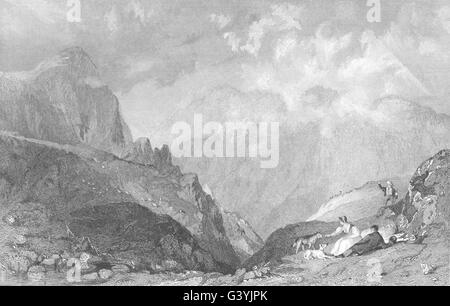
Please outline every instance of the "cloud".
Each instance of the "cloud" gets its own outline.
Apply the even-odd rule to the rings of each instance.
[[[223,36],[226,41],[227,41],[227,45],[230,46],[232,51],[235,52],[239,52],[240,48],[240,43],[241,39],[239,39],[235,33],[231,32],[227,32],[226,34],[225,32]]]
[[[7,5],[2,8],[0,12],[0,26],[1,24],[0,32],[5,39],[15,39],[28,35],[35,20],[47,26],[53,25],[57,22],[65,19],[66,13],[59,5],[43,0],[25,1],[27,0],[3,0]],[[17,35],[20,37],[11,37]]]
[[[430,95],[429,91],[414,75],[386,46],[384,42],[384,36],[378,36],[370,30],[365,31],[358,35],[351,33],[333,33],[326,29],[332,25],[326,24],[320,25],[313,36],[302,37],[290,34],[267,44],[274,45],[273,58],[261,59],[256,63],[249,63],[243,64],[243,78],[249,91],[265,91],[281,96],[286,104],[287,110],[295,115],[295,119],[300,123],[312,121],[321,121],[323,125],[324,135],[329,135],[333,126],[332,122],[338,118],[343,118],[350,114],[357,115],[379,124],[386,118],[372,103],[383,96],[396,95],[406,97]],[[324,92],[330,90],[335,93],[330,104],[322,102]]]
[[[132,14],[135,19],[137,19],[143,24],[147,23],[151,18],[153,14],[153,10],[146,10],[140,1],[136,0],[133,0],[127,4],[124,11],[128,14]]]
[[[439,48],[439,47],[434,41],[430,40],[425,40],[421,42],[420,41],[419,49],[420,50],[418,50],[421,55],[429,55],[438,52]]]
[[[19,1],[7,0],[0,0],[1,4],[0,11],[0,40],[2,60],[0,62],[3,66],[0,69],[15,70],[26,70],[30,69],[43,59],[42,55],[49,56],[49,54],[56,53],[62,49],[61,45],[66,46],[73,42],[74,35],[66,31],[62,25],[67,24],[65,2],[39,0],[33,1],[17,0]]]
[[[119,29],[119,18],[116,5],[113,5],[113,6],[110,11],[105,14],[104,19],[106,23],[107,28],[113,33],[117,32]]]
[[[283,57],[293,50],[293,48],[295,48],[297,44],[297,40],[294,37],[288,36],[279,39],[276,45],[275,52],[275,59],[278,61]]]
[[[438,20],[439,20],[443,28],[450,34],[450,7],[449,5],[439,8],[437,11]]]
[[[368,24],[365,18],[367,8],[364,1],[343,0],[329,5],[329,10],[324,10],[325,4],[305,0],[297,5],[262,1],[248,2],[219,2],[213,6],[209,0],[194,0],[195,5],[163,0],[145,1],[105,0],[82,2],[83,21],[81,25],[68,24],[65,18],[67,9],[65,1],[19,1],[7,0],[7,5],[0,10],[0,32],[3,50],[2,66],[9,70],[34,64],[52,52],[56,52],[68,45],[80,45],[90,53],[106,75],[105,80],[117,91],[122,91],[121,100],[135,134],[151,136],[155,127],[153,120],[147,119],[156,116],[156,122],[170,121],[172,109],[205,99],[199,109],[208,104],[208,97],[224,86],[230,86],[243,93],[239,113],[244,114],[255,108],[258,100],[246,96],[263,96],[285,103],[279,112],[286,112],[284,120],[293,124],[319,120],[331,130],[333,120],[354,114],[379,122],[383,117],[377,113],[373,101],[386,95],[400,95],[424,103],[423,96],[440,95],[434,101],[447,101],[450,76],[449,6],[436,1],[429,5],[421,1],[392,4],[386,11],[380,24]]]
[[[224,15],[218,14],[211,14],[209,17],[210,21],[218,25],[219,29],[221,30],[225,28],[231,21],[231,18]]]
[[[66,17],[66,11],[59,5],[54,2],[50,2],[45,0],[35,0],[31,1],[23,0],[6,0],[8,3],[17,7],[26,9],[32,12],[36,18],[37,18],[42,22],[48,24],[53,24],[62,19]]]
[[[300,14],[302,13],[303,8],[287,3],[283,3],[281,4],[272,6],[272,16],[280,18],[279,25],[279,30],[289,30],[293,29],[302,30],[302,27],[299,21]]]
[[[143,73],[147,72],[153,69],[157,63],[154,59],[139,59],[132,57],[131,57],[126,60],[125,66],[126,65],[125,77],[127,78],[131,78],[136,76],[142,73]]]
[[[290,4],[285,3],[277,5],[272,5],[268,14],[266,14],[258,20],[254,21],[249,27],[246,41],[241,46],[241,41],[245,41],[235,33],[231,32],[224,33],[224,37],[227,41],[227,43],[231,48],[233,52],[237,52],[241,51],[257,57],[261,48],[264,37],[271,32],[301,30],[302,27],[298,19],[302,10],[302,8]]]
[[[275,25],[274,19],[270,18],[262,18],[255,22],[250,26],[247,43],[245,45],[241,46],[240,50],[245,51],[255,56],[257,56],[262,44],[262,40],[264,36],[266,31],[265,27],[269,28]]]

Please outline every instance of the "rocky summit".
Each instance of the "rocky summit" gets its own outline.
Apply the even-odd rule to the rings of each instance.
[[[107,85],[103,83],[95,64],[83,49],[76,47],[65,50],[53,57],[40,63],[35,69],[31,71],[8,73],[0,73],[0,129],[15,132],[25,137],[51,141],[62,144],[80,145],[85,144],[96,148],[115,153],[120,153],[131,140],[131,134],[121,114],[118,100]]]

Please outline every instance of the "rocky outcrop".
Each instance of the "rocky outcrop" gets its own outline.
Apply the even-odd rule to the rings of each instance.
[[[101,80],[95,64],[81,48],[71,48],[63,51],[56,56],[39,64],[35,69],[31,71],[12,73],[0,73],[0,129],[15,132],[26,137],[50,141],[62,144],[80,145],[84,144],[117,154],[121,153],[125,147],[131,140],[131,134],[121,115],[119,104],[117,98]]]
[[[408,222],[404,224],[403,230],[413,235],[417,234],[434,223],[445,223],[447,230],[450,217],[450,150],[446,149],[439,152],[437,154],[423,162],[416,170],[410,181],[410,187],[404,198],[391,208],[395,213],[404,215]]]
[[[149,211],[148,216],[154,214],[171,216],[170,220],[186,232],[198,247],[208,254],[215,263],[212,268],[222,271],[232,271],[240,262],[232,247],[223,227],[222,217],[216,205],[203,191],[195,175],[173,175],[163,174],[151,167],[123,160],[105,152],[76,147],[66,146],[18,137],[2,135],[0,147],[3,157],[1,176],[2,195],[7,203],[38,203],[45,206],[50,212],[54,212],[62,222],[70,224],[78,222],[77,211],[88,219],[88,207],[99,205],[107,205],[96,212],[98,221],[89,221],[80,233],[86,234],[90,231],[86,227],[101,227],[96,230],[99,236],[91,238],[94,243],[101,244],[100,237],[110,235],[112,242],[115,234],[109,233],[108,227],[102,227],[104,223],[113,223],[106,214],[123,214],[113,208],[113,204],[126,202],[124,210],[140,211],[138,208],[128,208],[133,205],[139,205]],[[149,231],[146,235],[159,237],[157,233]],[[134,226],[132,219],[133,214],[125,218]],[[131,239],[123,237],[125,245]],[[100,215],[108,219],[101,222]],[[140,256],[147,256],[144,251]],[[177,233],[181,230],[172,229]],[[117,241],[122,240],[119,235]]]
[[[139,164],[155,168],[161,173],[168,175],[181,176],[181,172],[178,166],[173,165],[172,160],[172,155],[168,146],[164,144],[161,149],[157,148],[153,149],[150,140],[147,138],[139,138],[133,143],[128,144],[123,151],[119,156],[123,159]]]
[[[226,211],[222,209],[221,212],[223,219],[224,226],[227,236],[230,240],[231,244],[242,262],[243,262],[257,252],[264,244],[264,242],[258,234],[257,234],[246,220],[242,218],[236,213]]]
[[[139,138],[132,144],[128,145],[124,152],[122,154],[122,158],[126,160],[132,161],[140,164],[150,166],[154,166],[155,164],[154,152],[152,148],[150,140],[147,138]]]
[[[248,222],[236,214],[221,209],[217,210],[217,205],[208,186],[202,187],[196,174],[182,174],[178,166],[173,165],[171,154],[167,146],[153,150],[149,139],[144,138],[140,138],[134,144],[129,145],[123,156],[124,159],[136,163],[148,166],[158,170],[162,175],[169,175],[179,178],[184,191],[179,193],[181,197],[191,202],[194,202],[201,213],[211,216],[211,223],[208,222],[202,223],[211,230],[211,236],[207,239],[214,239],[214,236],[219,237],[224,235],[221,233],[216,233],[217,224],[222,224],[226,235],[238,256],[241,261],[245,260],[256,252],[262,246],[263,241],[253,229]],[[178,211],[170,210],[165,212],[171,215],[182,223],[188,213],[182,209]],[[228,253],[227,250],[217,250],[217,256],[222,252]]]
[[[71,251],[76,239],[89,238],[98,253],[106,254],[116,262],[133,262],[134,266],[153,271],[177,269],[230,272],[238,263],[237,258],[221,226],[220,215],[210,212],[215,207],[201,207],[201,212],[190,202],[178,198],[176,190],[181,191],[182,186],[159,175],[157,171],[118,159],[110,154],[83,149],[83,154],[77,152],[77,148],[2,135],[0,139],[0,182],[2,200],[1,213],[3,224],[2,234],[20,234],[24,241],[20,243],[20,250],[48,255]],[[136,202],[137,193],[128,191],[133,182],[145,179],[149,186],[146,193],[139,193],[156,197],[156,193],[166,200],[170,197],[174,197],[159,213],[150,209],[151,205]],[[191,211],[185,217],[183,225],[164,213],[171,204]],[[8,248],[14,241],[8,238],[2,246],[2,255],[9,256],[16,251]],[[208,213],[213,214],[215,219],[210,218]],[[167,261],[174,263],[166,266]]]

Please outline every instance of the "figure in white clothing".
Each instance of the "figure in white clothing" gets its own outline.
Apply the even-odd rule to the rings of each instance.
[[[339,256],[343,254],[347,250],[351,248],[351,247],[362,239],[358,228],[352,224],[348,222],[347,218],[347,216],[339,217],[340,226],[331,234],[324,236],[327,237],[333,237],[345,232],[345,236],[336,241],[330,253],[335,256]]]

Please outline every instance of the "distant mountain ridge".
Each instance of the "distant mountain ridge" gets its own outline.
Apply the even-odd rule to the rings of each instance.
[[[260,169],[257,164],[248,159],[196,159],[182,158],[179,163],[183,170],[196,169],[201,181],[207,183],[214,191],[216,198],[227,209],[238,212],[254,226],[256,231],[264,238],[274,230],[287,224],[306,220],[324,203],[332,196],[372,181],[390,177],[407,177],[412,173],[418,163],[438,150],[450,146],[450,116],[437,113],[431,109],[399,97],[389,96],[374,102],[368,114],[350,113],[341,117],[330,118],[331,122],[311,122],[300,124],[294,128],[280,124],[280,161],[278,167],[271,169]],[[223,94],[215,93],[219,97],[210,104],[225,108],[226,97],[231,91],[223,90]],[[205,106],[205,111],[209,114],[211,106]],[[271,107],[274,111],[282,106],[276,105]],[[221,121],[216,117],[212,117],[216,121]]]

